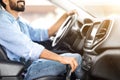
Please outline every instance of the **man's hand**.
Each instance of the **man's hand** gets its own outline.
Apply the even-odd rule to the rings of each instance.
[[[71,10],[67,12],[66,11],[67,16],[70,16],[75,14],[79,15],[78,14],[76,10]]]
[[[48,31],[49,37],[53,36],[58,30],[66,19],[67,17],[73,15],[73,14],[77,14],[78,15],[76,10],[73,10],[69,11],[63,14],[57,22],[48,29]]]
[[[44,49],[41,54],[40,57],[41,58],[52,60],[57,61],[63,64],[69,64],[71,67],[73,73],[74,69],[75,71],[76,69],[78,66],[78,64],[76,58],[72,57],[61,56],[57,54],[46,49]]]
[[[70,64],[72,71],[72,72],[75,71],[78,66],[78,64],[75,58],[71,57],[64,57],[62,56],[60,60],[60,63],[65,64]]]

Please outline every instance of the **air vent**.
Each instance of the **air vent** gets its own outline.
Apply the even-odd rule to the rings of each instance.
[[[109,29],[110,20],[106,20],[99,22],[95,22],[91,28],[89,30],[87,34],[87,35],[85,43],[85,47],[90,49],[94,47],[95,46],[105,38],[107,33],[108,27]]]
[[[98,31],[95,38],[97,38],[94,40],[99,40],[97,41],[104,39],[105,36],[109,27],[110,21],[108,20],[106,20],[102,22]]]

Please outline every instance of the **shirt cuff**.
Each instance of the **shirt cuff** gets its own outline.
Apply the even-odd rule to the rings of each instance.
[[[39,59],[42,52],[45,48],[43,48],[45,47],[37,43],[33,43],[33,46],[30,52],[29,56],[31,60],[35,60]]]
[[[46,29],[44,29],[42,33],[42,36],[44,39],[40,41],[44,41],[49,39],[48,30]],[[42,39],[42,38],[41,37],[41,39]]]

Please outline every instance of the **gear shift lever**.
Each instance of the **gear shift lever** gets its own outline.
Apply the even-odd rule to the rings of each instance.
[[[66,80],[70,80],[71,75],[72,71],[71,73],[71,67],[68,63],[66,66],[67,70],[66,68],[67,72],[66,77]]]

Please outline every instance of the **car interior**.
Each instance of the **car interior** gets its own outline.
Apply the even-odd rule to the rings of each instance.
[[[76,52],[81,54],[83,59],[82,63],[82,67],[85,71],[85,76],[84,80],[119,80],[120,78],[120,55],[120,42],[119,35],[120,37],[119,24],[120,18],[107,17],[103,18],[95,18],[94,20],[88,19],[90,18],[84,19],[84,22],[81,22],[81,20],[79,20],[78,16],[74,15],[69,17],[68,17],[65,22],[58,31],[58,32],[53,40],[52,45],[53,47],[60,46],[55,49],[58,50],[67,50],[71,52]],[[0,46],[0,80],[21,80],[24,78],[25,66],[24,64],[18,62],[12,61],[11,61],[8,59],[2,46]],[[64,76],[48,76],[37,79],[34,80],[69,80],[67,75]],[[70,68],[68,66],[68,75]]]
[[[61,1],[53,0],[49,0],[54,3],[58,6],[62,8],[67,11],[72,9],[76,9],[77,10],[79,15],[77,21],[76,19],[75,25],[73,25],[70,31],[66,36],[62,42],[65,46],[66,44],[70,51],[76,52],[81,54],[83,58],[82,65],[82,67],[85,71],[86,72],[84,80],[119,80],[120,78],[120,64],[119,60],[120,52],[120,42],[119,35],[120,37],[119,25],[120,17],[113,14],[114,15],[105,16],[101,18],[102,17],[97,17],[89,12],[89,11],[82,9],[84,8],[79,7],[79,8],[77,7],[69,1],[65,1],[59,0]],[[71,6],[62,6],[66,4]],[[64,4],[59,4],[59,3],[63,3]],[[95,8],[91,9],[94,10],[94,9]],[[106,14],[105,11],[104,13]],[[95,5],[97,5],[96,3]]]
[[[117,18],[114,16],[108,16],[110,17],[98,18],[93,19],[95,20],[87,19],[83,20],[85,21],[84,23],[79,20],[79,18],[75,21],[74,26],[73,24],[71,28],[70,25],[69,21],[67,25],[63,25],[62,28],[67,27],[67,30],[63,29],[61,34],[59,36],[55,36],[56,43],[54,44],[59,46],[59,43],[63,44],[65,47],[66,45],[70,52],[76,52],[81,54],[83,59],[82,63],[82,67],[85,71],[86,72],[84,80],[118,80],[120,79],[119,75],[120,76],[119,70],[120,70],[120,64],[119,60],[120,52],[120,41],[118,38],[118,36],[120,36],[119,26],[119,22],[120,18],[118,16]],[[63,32],[65,31],[66,33]],[[73,19],[74,21],[74,18]],[[59,31],[58,32],[59,34]]]

